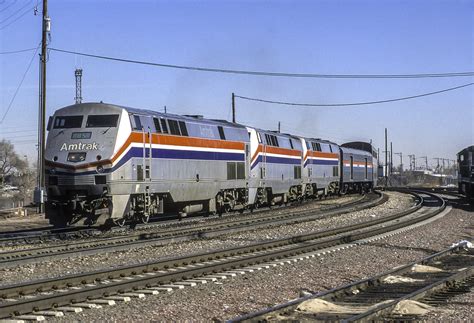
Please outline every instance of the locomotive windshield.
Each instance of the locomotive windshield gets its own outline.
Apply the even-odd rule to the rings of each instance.
[[[81,128],[82,124],[83,116],[57,116],[54,121],[54,127],[55,129],[74,128]]]
[[[119,115],[118,114],[115,114],[111,115],[92,115],[88,116],[86,126],[87,128],[108,127],[116,127],[118,122]]]

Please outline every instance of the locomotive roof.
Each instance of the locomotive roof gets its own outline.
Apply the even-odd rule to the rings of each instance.
[[[125,109],[130,113],[135,114],[157,116],[165,118],[172,118],[189,121],[201,123],[212,124],[231,127],[242,128],[246,128],[245,126],[237,123],[232,123],[226,120],[209,119],[202,117],[185,115],[181,115],[168,113],[164,113],[151,110],[123,107]]]
[[[250,126],[247,126],[261,133],[285,137],[297,139],[301,138],[300,137],[292,134],[277,132],[279,131],[267,130]]]
[[[322,138],[318,138],[302,137],[306,140],[312,141],[320,143],[330,144],[339,146],[338,144],[329,140],[321,139]]]
[[[362,155],[369,156],[373,157],[372,156],[372,154],[364,150],[363,150],[341,146],[343,153],[349,153]]]
[[[58,111],[63,110],[69,110],[79,106],[88,106],[86,105],[100,106],[100,105],[122,109],[126,110],[128,113],[133,114],[166,118],[170,118],[189,121],[200,123],[211,124],[230,127],[241,128],[246,128],[245,126],[237,123],[232,123],[225,120],[216,120],[197,117],[180,115],[176,114],[166,113],[145,109],[134,108],[112,104],[100,102],[92,102],[86,103],[76,104],[59,109]]]
[[[341,144],[342,147],[351,148],[365,151],[371,153],[373,152],[373,147],[371,143],[360,141],[355,141],[353,142],[349,142]]]
[[[457,155],[461,155],[465,153],[470,151],[473,152],[474,152],[474,145],[470,146],[469,146],[465,148],[459,152],[458,153]]]

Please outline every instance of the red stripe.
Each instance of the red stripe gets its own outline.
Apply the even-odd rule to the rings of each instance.
[[[304,159],[305,160],[309,157],[314,157],[331,158],[339,158],[339,155],[335,153],[322,152],[316,151],[312,151],[308,150]]]
[[[291,156],[296,156],[301,157],[301,151],[299,150],[284,148],[270,146],[266,145],[268,146],[265,146],[265,153],[269,153],[282,155]],[[256,158],[257,158],[259,153],[264,151],[263,150],[263,145],[261,144],[260,143],[257,149],[251,160],[252,164]]]

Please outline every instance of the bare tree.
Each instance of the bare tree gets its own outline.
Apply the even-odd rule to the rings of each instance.
[[[15,174],[23,173],[28,167],[27,162],[21,158],[15,151],[13,144],[10,142],[3,139],[0,143],[0,184],[4,184],[6,178]]]

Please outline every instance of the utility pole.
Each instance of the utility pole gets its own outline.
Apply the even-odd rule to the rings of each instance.
[[[421,159],[425,159],[425,169],[428,170],[428,160],[427,156],[418,157]]]
[[[232,93],[232,122],[235,123],[236,123],[235,114],[235,95],[236,94]]]
[[[443,158],[442,159],[442,166],[443,164],[442,170],[442,174],[441,176],[442,180],[442,184],[445,184],[446,178],[445,160],[447,159]]]
[[[387,128],[385,128],[385,180],[387,184],[388,176],[388,172],[387,174],[388,168],[388,163],[387,158],[388,160],[387,142]]]
[[[167,108],[165,104],[164,108],[164,112],[166,115],[167,111]]]
[[[45,170],[44,155],[45,149],[46,127],[45,123],[46,117],[46,84],[47,40],[47,36],[50,31],[50,18],[48,17],[47,4],[47,0],[43,0],[42,21],[42,44],[40,60],[40,73],[41,71],[40,83],[41,95],[39,107],[38,155],[38,176],[37,187],[35,191],[35,202],[39,205],[38,211],[42,214],[44,211],[44,201],[45,179]]]
[[[400,157],[400,173],[403,172],[403,153],[401,152],[399,153],[394,153],[395,155],[399,155]]]
[[[392,142],[390,142],[390,174],[394,173],[393,172],[393,149]]]
[[[76,69],[75,72],[76,90],[76,92],[75,103],[78,104],[82,103],[82,69]]]
[[[380,154],[380,150],[381,149],[377,148],[377,179],[379,176],[379,168]]]
[[[278,133],[282,132],[281,131],[281,123],[279,120],[278,125]]]
[[[410,160],[410,171],[415,170],[417,169],[413,169],[413,163],[414,165],[413,160],[415,159],[415,155],[413,154],[409,155],[408,156]]]
[[[434,158],[432,159],[437,160],[437,167],[436,168],[437,172],[440,172],[440,159],[442,158],[436,157],[438,158]]]

